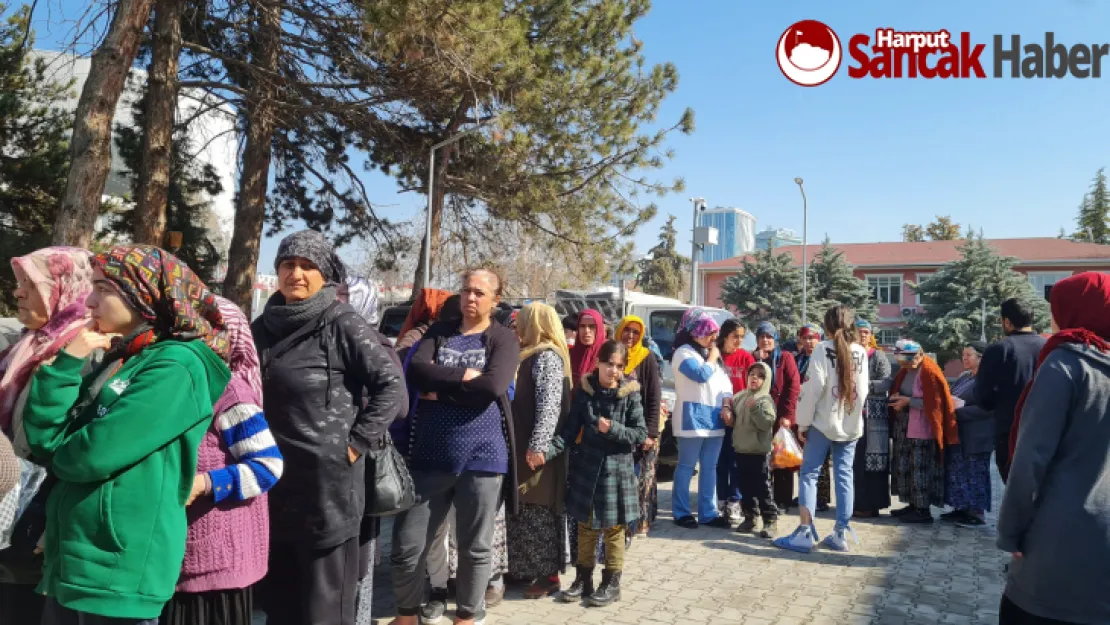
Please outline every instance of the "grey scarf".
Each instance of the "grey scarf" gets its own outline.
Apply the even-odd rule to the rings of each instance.
[[[267,303],[263,312],[262,317],[264,326],[274,337],[281,339],[310,323],[314,323],[336,300],[337,290],[336,284],[327,284],[311,298],[297,302],[287,303],[283,295],[279,292],[274,294]]]

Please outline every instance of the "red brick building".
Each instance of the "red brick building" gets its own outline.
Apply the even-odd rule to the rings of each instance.
[[[937,241],[914,243],[897,242],[885,243],[840,244],[831,246],[843,252],[847,262],[854,267],[856,276],[868,282],[879,303],[879,319],[873,321],[877,338],[882,345],[891,345],[898,338],[904,317],[921,307],[907,281],[917,282],[937,271],[943,265],[961,257],[958,248],[964,241]],[[1036,291],[1043,292],[1054,283],[1075,273],[1092,270],[1110,273],[1110,246],[1052,238],[988,239],[987,241],[999,254],[1019,259],[1014,270],[1027,274]],[[742,263],[742,256],[706,264],[699,267],[699,289],[703,305],[721,307],[720,292],[725,280],[736,274]],[[784,246],[774,252],[792,254],[796,268],[802,267],[802,246]],[[821,250],[820,244],[806,246],[810,263]]]

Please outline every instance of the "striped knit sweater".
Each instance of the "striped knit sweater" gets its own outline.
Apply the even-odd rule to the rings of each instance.
[[[270,431],[261,407],[251,404],[244,403],[233,406],[218,416],[217,425],[223,443],[238,463],[209,471],[211,490],[217,504],[232,496],[234,501],[244,501],[269,491],[283,474],[283,458]]]

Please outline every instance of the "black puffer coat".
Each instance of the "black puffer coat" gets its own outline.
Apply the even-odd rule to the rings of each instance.
[[[251,327],[262,365],[265,408],[270,428],[285,459],[285,475],[270,492],[271,537],[278,541],[293,541],[317,549],[329,548],[358,536],[365,505],[365,451],[380,445],[400,406],[407,405],[407,394],[401,373],[388,349],[380,344],[376,333],[347,303],[334,302],[315,321],[284,337],[273,336],[265,327],[262,316]],[[360,453],[360,458],[352,465],[348,457],[348,446]]]

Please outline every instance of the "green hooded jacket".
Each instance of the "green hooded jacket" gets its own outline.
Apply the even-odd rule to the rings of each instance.
[[[758,391],[743,390],[733,398],[732,406],[735,422],[733,427],[732,442],[735,452],[742,454],[766,454],[772,451],[773,426],[776,420],[776,411],[774,402],[770,395],[772,377],[770,367],[763,362],[755,362],[752,367],[762,367],[764,371],[764,383]]]
[[[196,472],[198,447],[213,418],[213,406],[231,378],[228,368],[202,340],[156,342],[125,361],[106,381],[92,401],[85,399],[95,376],[80,377],[84,361],[61,351],[52,364],[44,365],[33,376],[24,415],[29,446],[36,457],[48,461],[58,481],[48,498],[43,578],[38,590],[68,609],[101,616],[132,619],[156,619],[174,592],[184,555],[187,527],[185,508]]]

